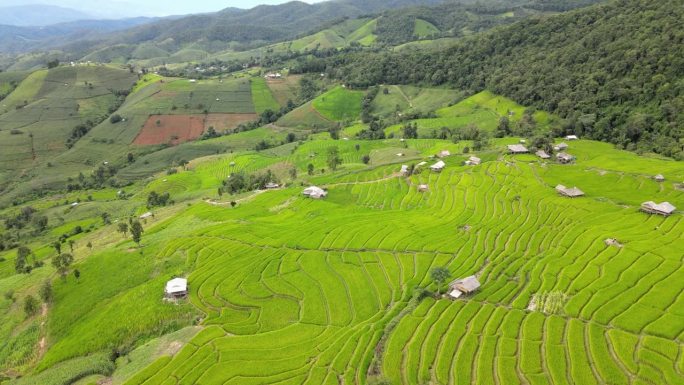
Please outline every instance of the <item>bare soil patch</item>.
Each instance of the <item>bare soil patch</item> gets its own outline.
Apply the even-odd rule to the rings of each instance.
[[[133,142],[133,144],[142,146],[166,144],[176,145],[199,138],[204,131],[205,125],[205,115],[154,115],[149,117],[141,130]]]
[[[218,132],[223,132],[235,129],[241,124],[257,120],[258,119],[258,115],[254,113],[248,114],[226,114],[209,114],[205,121],[205,130],[212,126]]]

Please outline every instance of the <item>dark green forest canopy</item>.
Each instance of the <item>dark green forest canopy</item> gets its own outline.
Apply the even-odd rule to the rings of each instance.
[[[612,142],[628,149],[646,152],[653,151],[683,160],[684,100],[684,5],[681,1],[620,0],[555,16],[536,17],[465,39],[447,50],[440,52],[415,52],[351,53],[300,63],[301,70],[325,68],[330,76],[341,79],[355,87],[364,87],[380,84],[417,84],[446,85],[474,92],[486,89],[511,97],[520,103],[556,113],[567,120],[558,133],[573,133],[599,140]]]

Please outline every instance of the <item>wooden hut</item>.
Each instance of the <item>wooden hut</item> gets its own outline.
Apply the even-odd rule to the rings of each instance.
[[[558,184],[555,189],[560,195],[572,198],[579,197],[585,195],[585,193],[581,190],[576,187],[570,188],[565,187],[567,186],[562,185]]]
[[[478,279],[474,275],[452,281],[449,285],[450,289],[448,295],[453,298],[458,298],[465,294],[470,294],[474,292],[479,289],[481,285]]]
[[[521,144],[515,144],[513,145],[508,145],[508,152],[512,154],[520,154],[529,153],[529,151],[526,147]]]
[[[183,278],[174,278],[166,283],[165,290],[165,298],[183,298],[187,296],[188,292],[188,283],[187,279]]]
[[[307,196],[313,199],[320,199],[327,196],[327,192],[324,190],[316,186],[312,186],[307,188],[303,191],[303,195]]]
[[[434,164],[435,165],[430,166],[430,169],[435,172],[440,172],[445,168],[446,164],[442,161],[441,160]]]
[[[658,182],[663,182],[665,181],[665,177],[661,174],[659,174],[654,176],[654,180]]]
[[[538,150],[535,154],[537,156],[542,159],[547,160],[545,159],[550,159],[551,157],[546,151],[542,150]]]
[[[472,156],[464,163],[467,165],[477,165],[481,164],[481,159],[477,157],[473,156]]]
[[[641,211],[651,214],[655,214],[659,215],[668,216],[672,214],[677,208],[668,202],[664,202],[657,204],[652,201],[648,201],[641,204]]]
[[[572,155],[564,152],[561,152],[556,155],[557,160],[561,163],[566,164],[573,162],[576,158]]]

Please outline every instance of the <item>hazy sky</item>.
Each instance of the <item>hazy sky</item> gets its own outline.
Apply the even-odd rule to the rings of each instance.
[[[175,0],[94,0],[87,1],[79,0],[0,0],[0,6],[12,5],[43,4],[56,5],[76,9],[99,17],[146,16],[163,16],[217,11],[228,7],[249,8],[262,4],[276,4],[283,3],[290,0],[185,0],[181,1]],[[311,3],[323,0],[304,0]]]

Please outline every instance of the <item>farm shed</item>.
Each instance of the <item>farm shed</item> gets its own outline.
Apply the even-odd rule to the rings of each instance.
[[[561,152],[556,155],[557,160],[561,163],[565,164],[573,162],[575,159],[576,158],[572,155],[564,152]]]
[[[566,143],[562,142],[555,146],[554,145],[554,150],[559,151],[563,151],[567,149],[568,149],[569,146]]]
[[[641,211],[651,214],[656,214],[660,215],[667,216],[671,215],[677,208],[668,202],[664,202],[657,204],[652,201],[648,201],[641,204]]]
[[[420,184],[418,187],[418,191],[421,192],[425,192],[429,190],[429,186],[426,184]]]
[[[451,155],[450,151],[446,150],[442,150],[438,155],[438,157],[442,158],[447,157]]]
[[[481,159],[477,157],[473,156],[472,156],[464,163],[467,165],[477,165],[481,164]]]
[[[316,186],[312,186],[307,188],[303,191],[303,195],[307,196],[313,199],[319,199],[327,196],[327,192],[324,190]]]
[[[576,187],[571,188],[567,188],[566,186],[558,184],[555,189],[561,195],[572,198],[577,197],[579,197],[585,195],[584,192]]]
[[[579,136],[573,135],[567,135],[566,138],[566,140],[571,141],[580,139],[577,137]]]
[[[408,174],[408,165],[402,165],[400,170],[400,174],[405,176],[406,175]]]
[[[446,164],[442,161],[441,160],[434,164],[435,165],[430,166],[430,169],[435,172],[440,172],[445,168]]]
[[[524,146],[520,144],[516,144],[512,145],[507,145],[509,153],[514,154],[520,154],[529,153],[529,150]]]
[[[182,298],[187,296],[188,292],[188,285],[187,279],[181,278],[174,278],[166,283],[165,292],[165,296],[168,298]]]
[[[463,294],[469,294],[479,289],[481,285],[477,278],[473,275],[460,279],[455,280],[449,284],[450,291],[448,295],[453,298],[459,298]]]
[[[659,175],[654,176],[654,180],[658,182],[662,182],[665,181],[665,177],[661,174],[657,174]]]
[[[151,212],[147,212],[145,213],[141,215],[140,215],[139,219],[143,219],[143,220],[154,216],[155,215]]]
[[[276,189],[280,187],[279,184],[271,182],[270,182],[265,185],[266,190],[267,189]]]
[[[548,153],[542,150],[540,150],[535,153],[539,158],[544,159],[550,159],[551,157]]]

